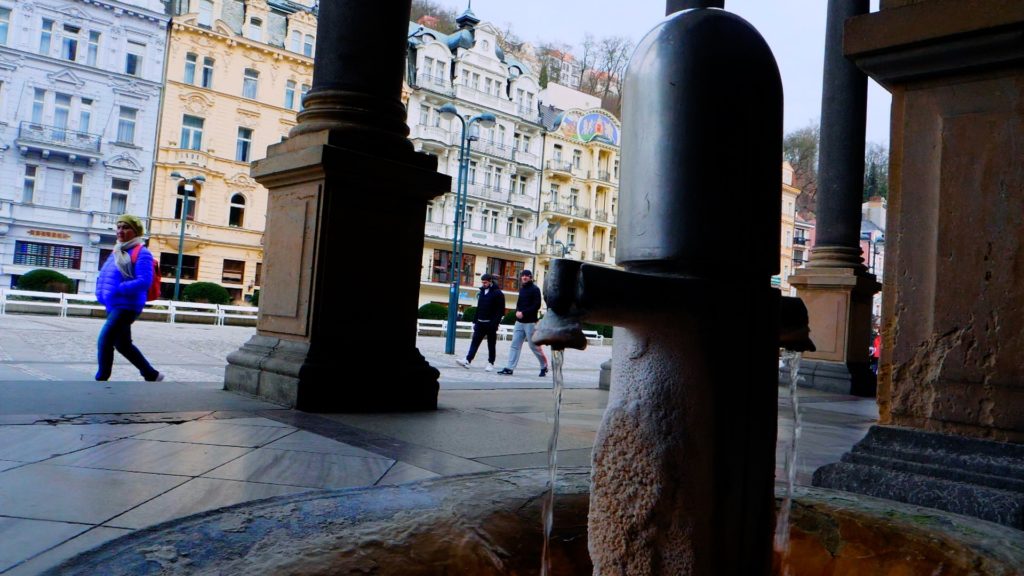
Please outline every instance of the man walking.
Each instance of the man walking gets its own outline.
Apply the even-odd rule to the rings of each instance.
[[[516,321],[507,366],[497,373],[504,375],[512,375],[519,359],[523,343],[525,340],[540,364],[540,377],[545,377],[548,367],[547,359],[542,348],[531,341],[533,335],[541,305],[541,291],[533,281],[533,276],[531,270],[524,270],[520,276],[521,283],[516,310]]]
[[[471,343],[466,358],[457,360],[458,365],[468,368],[475,356],[482,340],[486,337],[488,348],[488,362],[485,368],[486,371],[493,371],[496,354],[496,336],[499,325],[505,313],[505,298],[499,287],[493,284],[493,278],[490,274],[484,273],[481,278],[482,286],[479,294],[476,315]]]

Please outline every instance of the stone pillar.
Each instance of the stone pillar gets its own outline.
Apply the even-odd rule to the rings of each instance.
[[[868,348],[870,344],[872,297],[880,287],[874,275],[869,273],[864,265],[859,244],[867,96],[867,76],[843,55],[843,23],[847,18],[868,12],[868,0],[829,0],[827,21],[819,155],[819,187],[816,217],[817,237],[806,268],[799,269],[788,279],[807,306],[810,316],[810,325],[817,351],[805,353],[801,370],[806,386],[843,393],[874,395],[875,377],[869,367]]]
[[[883,0],[881,11],[847,21],[845,53],[892,93],[892,128],[882,347],[878,395],[881,423],[839,463],[816,471],[814,483],[939,508],[1024,528],[1024,308],[1024,225],[1024,165],[1021,161],[1024,144],[1024,3],[999,0]]]
[[[255,163],[251,174],[270,191],[265,239],[264,280],[257,335],[229,357],[224,387],[302,410],[320,412],[436,409],[438,371],[430,366],[416,348],[415,329],[426,201],[450,189],[450,178],[436,172],[436,158],[413,151],[400,98],[404,68],[410,0],[376,3],[353,0],[333,0],[320,5],[313,85],[289,139],[268,149],[268,157]],[[366,371],[379,376],[356,380],[352,375]]]

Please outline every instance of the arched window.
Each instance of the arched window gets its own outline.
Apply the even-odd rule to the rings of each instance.
[[[186,212],[187,216],[187,220],[194,221],[196,213],[196,207],[198,200],[199,185],[194,182],[186,183],[182,181],[178,183],[177,192],[177,196],[175,210],[175,218],[180,221],[182,214],[182,207],[187,194],[188,202],[188,206]]]
[[[244,222],[245,203],[246,201],[242,194],[234,194],[231,198],[229,216],[229,226],[236,227],[242,227]]]

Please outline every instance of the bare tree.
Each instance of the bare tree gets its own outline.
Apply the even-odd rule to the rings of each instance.
[[[812,124],[785,135],[783,142],[783,158],[790,163],[794,170],[794,186],[800,189],[801,193],[797,199],[797,209],[801,216],[806,219],[813,218],[816,210],[817,176],[819,129],[818,124]]]
[[[444,34],[448,34],[456,30],[457,26],[455,22],[457,16],[454,10],[442,7],[441,5],[433,0],[412,0],[410,20],[436,30]]]
[[[581,75],[580,90],[593,94],[596,92],[600,79],[595,70],[598,57],[598,48],[597,43],[592,34],[587,33],[581,45],[579,61],[581,66]]]

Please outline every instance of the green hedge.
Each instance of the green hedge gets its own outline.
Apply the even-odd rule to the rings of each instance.
[[[66,276],[54,270],[48,269],[37,269],[20,276],[18,280],[17,289],[31,291],[63,293],[74,293],[74,282]]]
[[[232,301],[229,292],[224,288],[218,284],[209,282],[197,282],[188,285],[184,290],[182,297],[184,301],[217,304],[228,304]]]
[[[470,306],[465,309],[462,316],[461,320],[464,321],[471,322],[475,321],[477,309],[478,308]]]
[[[447,320],[448,316],[448,309],[446,306],[436,303],[426,303],[418,309],[418,319],[443,320]]]

